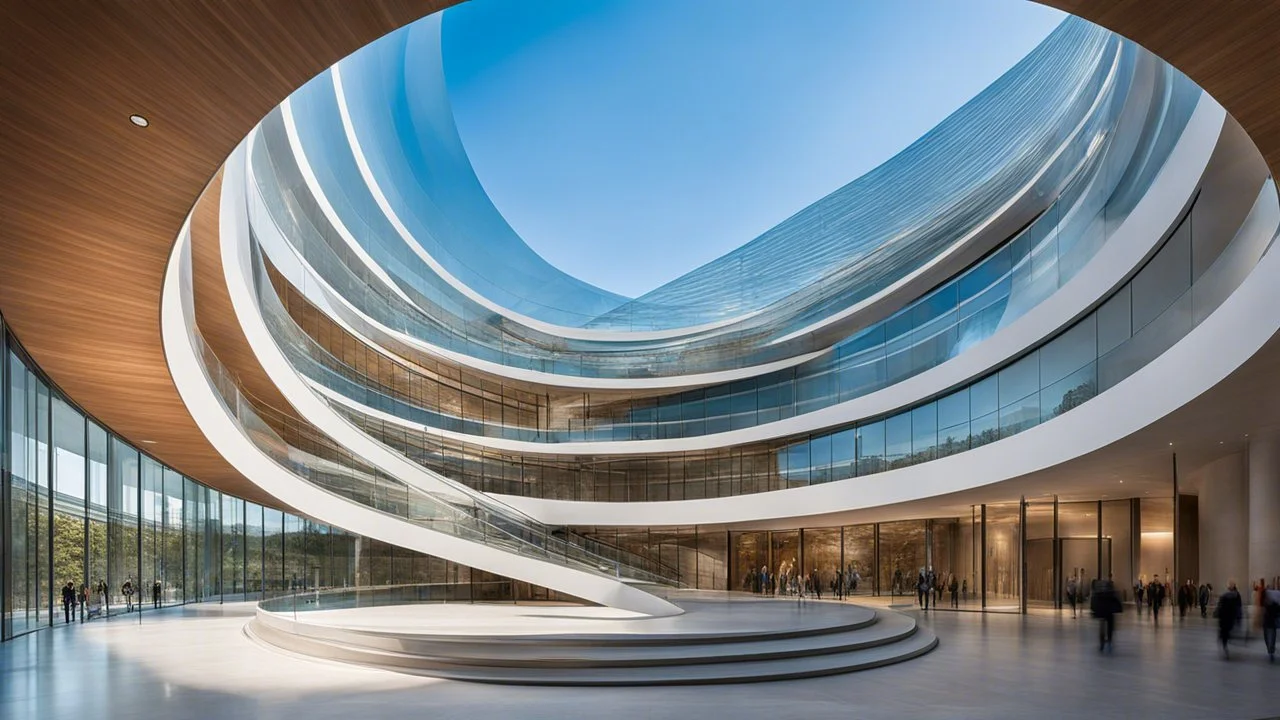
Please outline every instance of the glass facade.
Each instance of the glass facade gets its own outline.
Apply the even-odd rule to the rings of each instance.
[[[1223,288],[1238,285],[1266,247],[1250,234],[1245,242],[1221,243],[1222,226],[1211,232],[1212,219],[1223,215],[1219,199],[1200,196],[1131,280],[1113,292],[1100,306],[1026,354],[941,397],[892,414],[790,440],[637,458],[544,455],[497,451],[419,431],[333,403],[334,408],[366,432],[436,472],[487,492],[577,500],[632,501],[679,500],[769,491],[864,476],[965,451],[1030,429],[1078,406],[1140,369],[1197,325],[1226,297]],[[699,406],[729,408],[753,391],[746,382],[702,390]],[[1274,205],[1274,184],[1268,180],[1262,185],[1252,210],[1240,208],[1234,227],[1246,226]],[[1176,260],[1194,254],[1206,265],[1193,283],[1190,265]],[[1159,291],[1151,285],[1154,275],[1163,279]],[[1183,267],[1187,273],[1164,272],[1170,267]],[[657,405],[655,417],[663,417],[664,405]]]
[[[408,550],[386,546],[373,555],[370,541],[306,519],[213,490],[169,468],[110,433],[52,388],[6,330],[3,335],[3,481],[0,550],[0,640],[43,628],[193,602],[255,600],[278,597],[301,590],[348,587],[386,602],[407,596],[395,587],[430,583],[447,585],[450,600],[556,598],[546,590],[508,580],[477,586],[469,569]],[[78,601],[64,609],[62,590],[69,582]]]

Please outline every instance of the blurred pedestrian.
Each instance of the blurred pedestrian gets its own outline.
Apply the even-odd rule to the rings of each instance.
[[[1242,599],[1235,582],[1231,581],[1228,585],[1227,591],[1223,593],[1219,599],[1215,614],[1218,620],[1219,628],[1219,638],[1224,659],[1229,659],[1229,653],[1228,644],[1235,627],[1241,618],[1243,609]]]
[[[1280,625],[1280,584],[1273,580],[1269,589],[1264,594],[1262,615],[1263,619],[1263,635],[1270,662],[1275,663],[1277,630]]]
[[[1113,648],[1113,641],[1115,625],[1115,615],[1122,612],[1122,604],[1111,577],[1105,580],[1094,580],[1091,585],[1090,602],[1092,615],[1101,621],[1100,634],[1100,652],[1107,651]]]

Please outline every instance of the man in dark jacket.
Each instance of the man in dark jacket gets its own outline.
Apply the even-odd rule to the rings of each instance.
[[[1094,580],[1091,587],[1090,602],[1091,614],[1102,622],[1100,633],[1100,652],[1113,648],[1113,639],[1115,624],[1115,615],[1122,611],[1122,605],[1110,575],[1107,580]]]
[[[61,588],[61,596],[64,613],[64,621],[69,624],[72,620],[72,617],[76,603],[75,591],[73,583],[69,581]]]
[[[1201,616],[1203,618],[1207,617],[1207,610],[1211,586],[1207,584],[1201,584],[1198,589],[1198,604]]]
[[[1147,589],[1148,602],[1152,613],[1154,623],[1158,624],[1160,610],[1165,599],[1166,595],[1164,586],[1159,579],[1159,575],[1154,575],[1151,583]]]
[[[1215,613],[1219,626],[1219,640],[1221,644],[1224,658],[1229,659],[1228,643],[1236,625],[1242,617],[1243,603],[1235,582],[1231,580],[1226,591],[1220,596]]]

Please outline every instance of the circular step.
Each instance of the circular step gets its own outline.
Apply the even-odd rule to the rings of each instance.
[[[694,596],[671,599],[687,611],[681,616],[662,618],[599,615],[594,608],[476,605],[418,605],[284,614],[259,610],[245,632],[259,642],[300,654],[420,675],[481,682],[535,685],[649,685],[727,683],[789,679],[849,672],[900,662],[926,653],[938,645],[936,636],[907,615],[839,603],[760,599],[711,601]]]

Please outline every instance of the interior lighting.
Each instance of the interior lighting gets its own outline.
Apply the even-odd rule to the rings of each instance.
[[[157,443],[157,441],[153,440],[141,440],[140,442],[144,444],[147,444],[152,445]]]
[[[139,114],[131,114],[129,117],[130,122],[136,126],[141,128],[145,128],[149,126],[149,121],[146,117]]]

